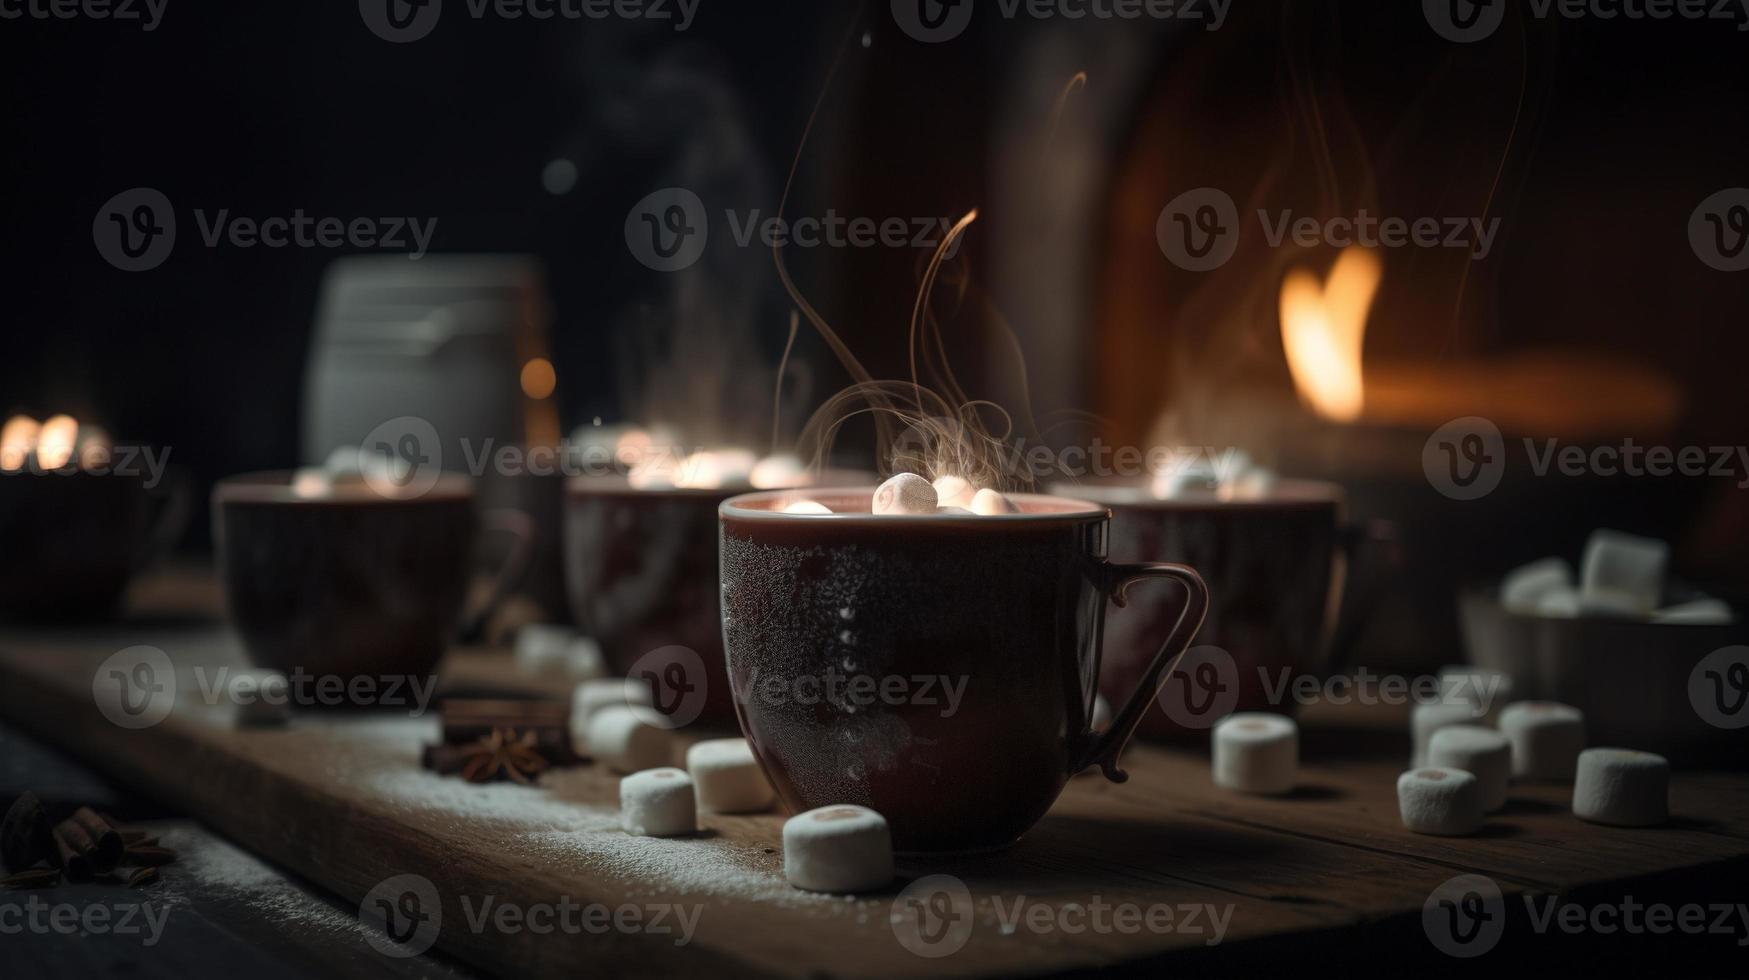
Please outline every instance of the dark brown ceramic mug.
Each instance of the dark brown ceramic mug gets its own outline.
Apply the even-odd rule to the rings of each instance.
[[[1172,683],[1144,715],[1139,732],[1146,738],[1205,734],[1221,717],[1236,711],[1293,712],[1293,702],[1272,695],[1292,690],[1291,680],[1301,673],[1319,673],[1328,663],[1348,564],[1346,556],[1360,531],[1345,525],[1342,488],[1315,481],[1281,480],[1267,495],[1254,499],[1159,499],[1135,482],[1115,481],[1055,486],[1055,493],[1074,493],[1112,509],[1111,551],[1115,558],[1128,560],[1146,556],[1192,564],[1205,574],[1214,598],[1197,645],[1175,669]],[[1151,654],[1176,621],[1175,603],[1150,596],[1133,604],[1132,611],[1108,635],[1101,689],[1109,699],[1133,686],[1149,667]]]
[[[462,620],[475,544],[482,529],[526,534],[514,512],[491,512],[484,523],[476,513],[472,481],[464,475],[442,475],[424,493],[388,496],[363,483],[340,484],[321,494],[299,494],[287,473],[263,473],[220,480],[213,493],[215,546],[230,618],[255,666],[338,679],[430,677]],[[528,551],[521,546],[506,563],[490,603],[511,580]]]
[[[1122,782],[1118,758],[1172,664],[1194,637],[1209,602],[1201,577],[1187,566],[1149,563],[1116,564],[1106,560],[1109,514],[1103,507],[1058,497],[1015,495],[1019,513],[999,516],[876,517],[868,513],[872,490],[809,493],[838,514],[814,516],[782,513],[791,492],[756,493],[730,499],[720,508],[723,623],[729,678],[743,730],[785,804],[794,812],[838,803],[865,804],[886,816],[899,851],[964,852],[1006,847],[1042,817],[1070,777],[1094,764]],[[1122,601],[1131,583],[1151,577],[1174,581],[1186,592],[1174,627],[1104,733],[1091,730],[1105,603]]]

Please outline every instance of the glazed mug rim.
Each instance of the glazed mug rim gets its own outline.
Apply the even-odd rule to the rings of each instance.
[[[765,523],[820,523],[889,526],[895,523],[917,525],[1023,524],[1032,526],[1106,520],[1111,516],[1109,508],[1084,500],[1052,494],[1023,493],[1006,495],[1010,502],[1023,509],[1017,513],[987,515],[973,514],[930,514],[876,515],[866,510],[817,514],[794,514],[760,505],[779,505],[801,499],[855,501],[865,505],[874,497],[876,486],[828,488],[828,493],[811,492],[822,488],[760,491],[735,495],[721,503],[718,514],[722,520],[741,520]],[[1027,506],[1048,509],[1026,510]]]

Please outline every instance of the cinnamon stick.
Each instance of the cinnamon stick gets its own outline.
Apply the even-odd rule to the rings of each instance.
[[[92,874],[91,861],[69,837],[77,838],[84,836],[84,832],[69,820],[55,826],[53,836],[56,849],[56,860],[67,880],[88,880]]]
[[[70,819],[84,831],[94,844],[88,856],[92,859],[93,870],[100,873],[110,870],[120,861],[124,848],[124,842],[121,835],[111,822],[87,806],[75,810]]]

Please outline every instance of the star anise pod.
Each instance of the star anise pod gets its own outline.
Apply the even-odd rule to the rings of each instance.
[[[536,732],[527,732],[518,736],[514,729],[498,728],[465,748],[461,776],[470,782],[483,783],[507,778],[524,785],[530,785],[538,775],[546,770],[550,764],[537,745]]]

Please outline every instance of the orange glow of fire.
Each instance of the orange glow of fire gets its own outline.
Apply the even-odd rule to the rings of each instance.
[[[1382,264],[1374,252],[1356,245],[1341,252],[1327,280],[1321,283],[1315,274],[1301,268],[1290,272],[1284,280],[1279,304],[1283,345],[1293,382],[1300,397],[1319,417],[1349,423],[1360,417],[1365,401],[1362,353],[1367,318],[1382,276]]]
[[[82,426],[73,416],[59,414],[40,422],[26,414],[10,416],[0,429],[0,471],[15,472],[33,464],[37,470],[59,470],[73,463],[84,469],[99,469],[109,461],[110,443],[102,429],[88,424]]]

